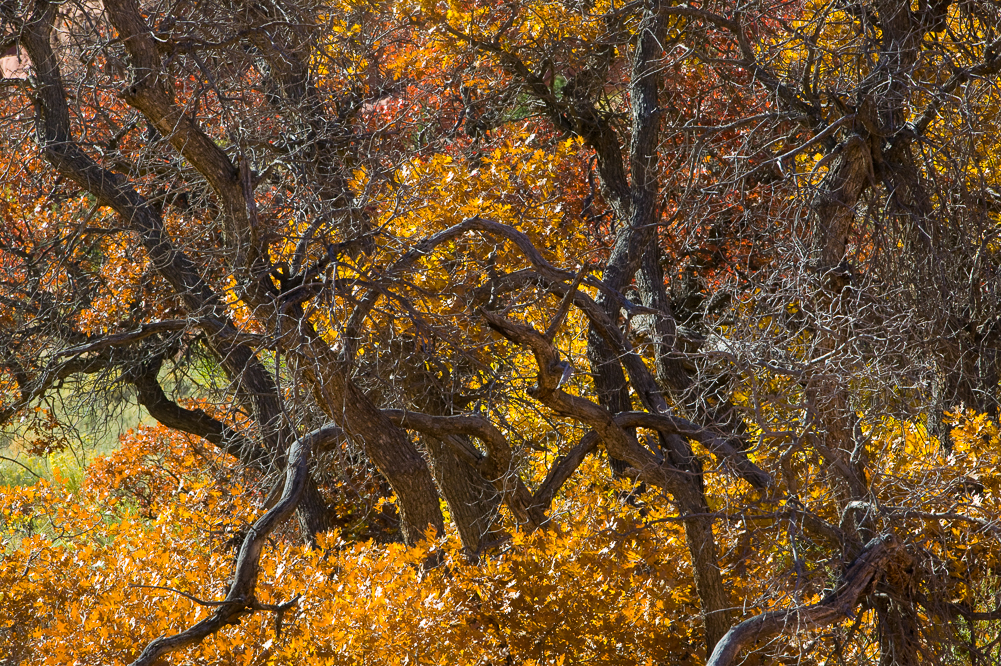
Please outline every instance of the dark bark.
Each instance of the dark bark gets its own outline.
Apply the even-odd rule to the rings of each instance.
[[[361,445],[372,462],[388,482],[398,497],[403,537],[407,544],[412,545],[423,540],[428,529],[441,537],[444,533],[444,520],[439,503],[439,496],[430,470],[424,458],[404,431],[393,423],[348,376],[349,364],[326,344],[312,326],[304,321],[306,316],[292,308],[291,320],[300,322],[294,344],[288,350],[290,372],[311,391],[319,407],[344,430],[345,435]]]
[[[198,273],[193,262],[171,242],[158,211],[146,201],[119,175],[102,169],[74,144],[71,136],[68,110],[57,64],[49,40],[56,6],[41,2],[21,39],[35,66],[38,82],[34,99],[37,115],[37,140],[46,157],[57,171],[79,183],[102,203],[111,207],[139,234],[157,272],[166,279],[187,306],[189,313],[201,319],[211,348],[237,387],[237,392],[255,413],[265,445],[263,449],[280,461],[284,459],[288,434],[282,432],[282,416],[275,382],[248,346],[231,342],[235,329],[226,316],[222,302]],[[166,402],[158,386],[140,379],[137,389],[159,415],[176,424],[194,427],[199,435],[226,443],[225,431],[199,415],[180,411]],[[309,481],[307,491],[308,500],[301,513],[305,533],[309,538],[328,528],[325,506],[314,484]],[[237,452],[245,463],[262,461],[262,451],[243,443]]]
[[[561,415],[571,417],[592,428],[602,440],[609,455],[625,461],[637,471],[640,480],[665,490],[674,498],[682,512],[692,516],[685,520],[686,535],[696,574],[696,585],[705,618],[707,645],[713,647],[730,626],[730,603],[722,580],[711,520],[705,517],[707,506],[696,459],[685,449],[672,451],[669,459],[665,460],[639,443],[634,434],[616,422],[613,414],[604,407],[583,398],[570,395],[558,388],[560,376],[558,355],[551,343],[535,330],[484,310],[483,315],[492,327],[507,338],[532,350],[539,370],[538,383],[531,395]],[[679,444],[684,442],[680,437],[675,439]],[[673,463],[682,463],[680,469]]]
[[[275,383],[247,346],[231,344],[224,334],[233,328],[225,319],[223,303],[199,275],[192,261],[169,242],[158,212],[142,199],[122,177],[98,167],[70,140],[68,110],[48,36],[55,10],[49,10],[36,23],[25,44],[39,72],[40,85],[35,97],[39,115],[39,143],[54,166],[115,210],[140,233],[155,267],[184,300],[190,312],[204,318],[211,346],[243,393],[249,397],[269,449],[282,452],[291,435],[284,426]],[[203,174],[222,202],[231,237],[242,254],[237,264],[251,267],[247,296],[259,307],[268,308],[277,330],[280,316],[268,270],[259,268],[263,258],[250,213],[244,181],[246,177],[199,127],[175,105],[152,36],[133,1],[122,0],[106,5],[112,21],[118,29],[133,60],[133,82],[125,94],[126,100],[144,114],[191,164]],[[404,535],[410,543],[420,540],[429,525],[440,535],[444,529],[436,491],[425,462],[400,429],[394,427],[346,377],[326,347],[308,361],[321,358],[328,362],[321,372],[310,372],[304,375],[324,384],[319,391],[331,417],[342,423],[346,432],[360,440],[399,496],[404,520]],[[306,344],[314,353],[318,347],[318,336],[313,332]]]
[[[450,516],[456,527],[463,545],[472,556],[482,552],[486,544],[492,542],[499,518],[498,511],[501,495],[476,468],[456,453],[456,448],[475,448],[464,436],[446,436],[445,439],[429,435],[423,438],[429,454],[432,474],[448,507]],[[445,441],[450,437],[461,440],[450,444]]]
[[[73,180],[96,197],[99,202],[114,209],[128,226],[138,233],[156,270],[171,286],[183,301],[190,315],[201,319],[211,347],[231,377],[238,380],[239,393],[257,415],[269,450],[282,450],[273,430],[280,419],[275,383],[248,346],[231,343],[235,329],[225,315],[225,308],[218,297],[200,276],[193,261],[176,247],[167,234],[158,212],[131,187],[124,177],[99,167],[72,141],[69,113],[59,69],[49,41],[52,23],[55,17],[55,5],[41,2],[22,35],[22,43],[32,59],[37,79],[33,101],[36,108],[36,139],[45,157],[59,173]]]
[[[255,596],[261,556],[269,535],[292,515],[301,499],[309,479],[309,459],[313,442],[311,433],[295,441],[289,448],[288,464],[280,500],[253,524],[245,536],[236,560],[233,580],[224,601],[201,603],[218,607],[214,613],[186,630],[177,634],[161,636],[147,645],[131,666],[153,666],[165,655],[198,643],[226,626],[239,623],[240,618],[256,611],[266,610],[282,614],[298,601],[298,596],[283,604],[273,605],[260,603]]]
[[[167,397],[157,379],[160,364],[158,360],[152,363],[139,362],[127,371],[127,375],[135,388],[138,402],[160,423],[169,428],[201,437],[238,459],[243,464],[265,474],[272,470],[272,462],[266,451],[256,442],[233,430],[220,421],[210,416],[200,409],[190,410],[182,407]],[[302,496],[296,508],[302,531],[308,541],[313,541],[317,535],[329,530],[332,525],[328,515],[328,508],[311,476],[306,482]],[[326,443],[314,436],[316,446],[321,449]]]
[[[405,427],[423,432],[447,441],[455,439],[453,449],[477,469],[484,478],[490,480],[519,522],[526,525],[529,531],[541,526],[545,518],[515,469],[511,447],[502,433],[487,420],[473,416],[431,416],[415,412],[405,412],[397,410],[385,410],[385,414],[391,419]],[[485,457],[462,440],[463,437],[475,437],[482,442],[487,451]]]
[[[481,552],[484,544],[495,540],[493,536],[499,517],[497,511],[503,496],[503,491],[490,482],[495,479],[484,475],[478,467],[482,458],[467,434],[448,430],[434,432],[417,429],[421,433],[428,454],[431,471],[466,550],[474,556]],[[434,417],[448,416],[451,411],[446,388],[441,385],[445,378],[436,377],[428,368],[429,359],[418,347],[413,338],[402,338],[395,353],[398,358],[395,374],[398,387],[405,395],[406,403]],[[391,416],[395,423],[405,425],[402,418]]]

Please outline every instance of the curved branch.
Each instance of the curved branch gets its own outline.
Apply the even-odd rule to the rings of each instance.
[[[200,409],[191,410],[184,408],[168,398],[157,379],[160,363],[142,364],[126,374],[135,389],[138,403],[144,407],[154,419],[166,427],[200,437],[237,458],[243,463],[266,473],[269,462],[267,451],[257,443],[230,428],[225,424]]]
[[[731,628],[716,646],[706,666],[730,666],[738,655],[742,648],[780,633],[792,633],[826,626],[853,615],[853,611],[892,555],[896,546],[896,537],[890,533],[871,540],[845,574],[842,583],[828,597],[814,605],[781,611],[774,611],[763,613],[742,622]]]
[[[216,612],[181,633],[170,636],[161,636],[150,643],[130,666],[152,666],[160,657],[188,646],[196,644],[227,625],[238,623],[240,618],[256,610],[270,610],[281,613],[287,608],[287,604],[269,605],[259,603],[255,596],[257,580],[260,568],[260,557],[268,535],[293,514],[309,478],[308,464],[312,442],[318,438],[315,431],[298,439],[291,445],[283,493],[278,503],[255,522],[245,537],[237,559],[233,582],[227,595]]]
[[[557,351],[539,332],[529,326],[513,322],[497,314],[480,310],[490,326],[507,338],[532,350],[539,370],[538,385],[529,391],[530,395],[560,414],[568,416],[591,427],[603,441],[608,454],[633,466],[641,480],[667,491],[685,512],[700,513],[707,505],[701,484],[697,483],[698,473],[688,469],[684,458],[677,459],[682,468],[662,459],[640,444],[632,433],[618,424],[608,409],[591,401],[560,390],[562,372]],[[715,542],[710,519],[693,516],[685,520],[686,537],[692,557],[697,591],[704,611],[708,645],[713,645],[729,626],[729,599],[722,581]]]
[[[598,334],[609,345],[625,368],[636,392],[643,404],[651,412],[643,417],[655,421],[662,415],[661,425],[672,432],[698,440],[714,455],[729,462],[731,469],[755,487],[761,489],[774,486],[774,478],[748,459],[746,453],[738,449],[727,439],[689,421],[668,414],[670,410],[655,379],[640,355],[636,352],[617,326],[613,324],[601,306],[585,293],[574,291],[562,280],[552,280],[549,276],[530,270],[524,270],[502,276],[512,281],[514,288],[528,281],[538,281],[541,287],[565,298],[572,292],[573,304],[582,311]],[[634,412],[634,419],[643,412]],[[660,430],[656,424],[648,426]]]
[[[181,299],[190,317],[195,317],[209,336],[210,346],[231,378],[239,378],[241,398],[256,411],[269,447],[276,450],[284,448],[272,426],[280,421],[280,412],[274,380],[260,362],[251,348],[237,342],[231,332],[236,330],[227,317],[225,303],[200,274],[196,264],[187,254],[176,247],[155,207],[136,190],[124,176],[101,167],[74,141],[62,76],[50,39],[56,15],[56,3],[39,1],[30,20],[21,34],[21,41],[33,63],[35,84],[33,101],[36,111],[36,140],[43,154],[57,172],[75,182],[95,197],[100,205],[113,208],[132,231],[137,232],[156,272],[167,281]]]
[[[172,319],[153,322],[143,323],[136,330],[99,337],[88,336],[86,343],[67,348],[57,353],[56,358],[89,353],[116,346],[132,344],[162,332],[176,331],[185,329],[191,322],[185,319]]]
[[[103,356],[87,358],[73,358],[56,365],[47,367],[38,373],[36,377],[30,378],[23,372],[17,379],[19,397],[12,405],[0,410],[0,426],[4,426],[33,401],[39,399],[62,380],[77,374],[93,374],[106,369],[109,365],[109,360]],[[0,366],[9,368],[11,363],[0,364]]]
[[[557,350],[539,332],[529,326],[513,322],[495,313],[481,309],[481,313],[492,328],[508,339],[529,348],[533,353],[539,370],[537,386],[530,390],[530,395],[559,414],[571,417],[595,430],[610,454],[629,463],[639,471],[641,478],[676,495],[686,496],[690,490],[687,483],[686,474],[668,465],[662,465],[660,460],[615,422],[612,414],[605,408],[589,400],[569,394],[559,388],[561,375]]]
[[[573,282],[577,276],[574,272],[562,270],[550,263],[534,245],[527,235],[508,225],[477,216],[465,219],[461,222],[429,236],[421,241],[385,270],[383,278],[391,278],[414,267],[418,260],[432,253],[438,246],[451,241],[470,231],[478,231],[511,240],[533,267],[538,275],[549,283],[560,284],[564,281]],[[382,293],[374,288],[354,310],[349,320],[344,337],[348,344],[361,337],[358,333],[365,319],[374,307]],[[634,304],[602,281],[586,274],[586,268],[581,282],[601,291],[609,300],[631,314],[656,314],[652,310]],[[582,298],[594,303],[586,294],[579,292],[574,297],[575,305]],[[587,311],[600,308],[596,304]],[[349,358],[353,358],[353,353],[349,353]]]
[[[548,511],[557,493],[583,462],[585,458],[597,449],[600,438],[596,432],[592,430],[585,434],[578,443],[565,455],[559,457],[549,471],[545,479],[536,491],[534,496],[535,502],[544,511]]]
[[[249,201],[242,181],[249,175],[236,166],[224,150],[213,141],[190,115],[185,113],[175,102],[172,80],[162,71],[161,60],[152,32],[141,14],[138,3],[133,0],[108,0],[104,5],[110,20],[118,32],[132,61],[132,84],[121,93],[125,101],[143,114],[171,144],[179,152],[205,177],[222,202],[239,238],[246,238],[246,232],[253,232],[248,210]]]
[[[772,477],[749,459],[744,452],[735,448],[727,441],[710,430],[685,419],[665,414],[657,414],[645,412],[626,412],[615,415],[615,420],[621,427],[645,427],[657,430],[665,434],[675,434],[698,441],[713,454],[731,464],[739,475],[757,488],[766,488],[774,484]]]
[[[513,458],[510,445],[502,433],[488,420],[474,416],[433,416],[416,412],[397,410],[382,410],[397,425],[431,435],[452,444],[456,434],[474,437],[482,441],[488,453],[485,457],[461,448],[457,452],[469,462],[500,491],[506,502],[519,521],[527,523],[530,531],[545,523],[545,514],[536,504],[535,500],[513,467]]]

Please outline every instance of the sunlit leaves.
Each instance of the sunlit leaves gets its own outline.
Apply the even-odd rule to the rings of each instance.
[[[318,549],[310,549],[285,536],[273,541],[263,560],[258,595],[264,603],[278,603],[296,594],[304,595],[278,637],[267,615],[257,615],[182,654],[177,662],[282,663],[305,659],[318,664],[477,663],[511,657],[520,663],[546,663],[567,654],[611,664],[668,660],[687,664],[697,641],[693,594],[676,527],[641,528],[612,491],[595,504],[590,488],[564,498],[568,518],[559,530],[541,531],[530,537],[515,532],[510,543],[474,565],[454,539],[435,545],[444,552],[444,566],[422,571],[428,547],[350,543],[335,534],[321,535]],[[209,601],[221,598],[232,564],[232,542],[225,539],[227,525],[237,525],[253,515],[253,504],[213,482],[215,466],[228,464],[154,428],[127,435],[120,452],[93,465],[80,492],[72,494],[57,486],[9,487],[0,495],[0,519],[9,553],[0,566],[0,609],[18,625],[5,641],[30,664],[101,661],[108,664],[128,662],[147,637],[179,630],[209,611],[178,592]],[[51,520],[38,518],[44,506]]]

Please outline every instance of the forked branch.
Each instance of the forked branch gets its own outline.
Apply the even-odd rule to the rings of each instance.
[[[545,513],[535,502],[532,494],[524,484],[514,468],[512,450],[505,436],[488,420],[475,416],[433,416],[416,412],[397,410],[382,410],[397,425],[449,441],[451,436],[462,435],[478,438],[487,450],[487,455],[483,456],[476,451],[464,452],[474,459],[468,461],[500,492],[516,517],[531,529],[541,526],[545,520]]]

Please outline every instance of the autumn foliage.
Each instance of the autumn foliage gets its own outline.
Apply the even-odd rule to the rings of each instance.
[[[590,483],[566,493],[556,513],[562,517],[559,529],[515,535],[502,550],[471,564],[456,537],[426,541],[416,547],[345,541],[338,532],[322,535],[315,547],[303,546],[292,531],[276,536],[262,562],[259,590],[263,601],[279,601],[295,594],[301,600],[279,621],[261,614],[219,633],[174,663],[239,663],[396,664],[569,663],[568,659],[606,663],[698,663],[699,625],[681,531],[663,507],[624,483],[595,488]],[[234,461],[206,451],[188,437],[173,435],[160,427],[143,427],[124,436],[118,451],[93,463],[77,490],[57,481],[5,489],[1,517],[8,550],[0,571],[3,593],[0,603],[7,626],[3,651],[26,664],[128,663],[148,636],[179,631],[208,612],[196,599],[212,600],[225,592],[235,541],[262,502],[249,485],[234,484]],[[949,588],[932,591],[944,602],[974,607],[991,591],[1001,552],[988,526],[1001,509],[1001,440],[996,426],[981,417],[962,417],[953,431],[955,449],[947,454],[919,428],[903,423],[881,423],[878,441],[885,462],[878,471],[884,507],[908,501],[915,480],[933,477],[922,512],[902,511],[891,519],[900,533],[919,533],[938,564],[951,570]],[[742,594],[769,607],[818,598],[822,591],[809,584],[810,572],[792,573],[782,588],[763,586],[760,572],[783,565],[774,558],[789,547],[789,525],[762,503],[760,510],[723,529],[728,569],[742,572]],[[975,482],[968,519],[945,528],[937,527],[954,510],[956,488]],[[769,539],[775,552],[750,553],[748,539]],[[427,570],[422,565],[431,551],[441,554],[440,566]],[[732,490],[718,488],[711,495],[722,504]],[[802,501],[821,504],[824,498],[809,494]],[[600,476],[599,470],[583,469],[582,477]],[[874,621],[870,614],[858,618],[863,625]]]
[[[519,663],[557,663],[570,654],[607,663],[642,663],[672,659],[684,663],[693,659],[698,628],[692,621],[694,600],[677,528],[644,528],[631,519],[614,486],[595,494],[590,487],[569,495],[561,509],[575,516],[557,530],[515,536],[502,552],[473,565],[455,538],[428,541],[415,548],[346,541],[336,532],[322,535],[315,547],[302,546],[294,532],[277,537],[262,563],[259,591],[265,602],[301,594],[301,601],[278,623],[263,614],[216,635],[177,663],[247,663],[388,664],[419,663],[473,664],[511,659]],[[11,545],[0,574],[4,590],[0,607],[13,628],[4,637],[4,651],[30,663],[128,663],[148,636],[181,630],[208,612],[190,597],[212,599],[224,593],[231,570],[234,540],[261,502],[249,488],[233,484],[233,461],[212,457],[188,439],[151,426],[125,435],[120,450],[92,464],[78,491],[45,482],[5,491],[2,510],[4,537]],[[442,552],[442,563],[431,571],[421,568],[430,551]]]
[[[562,0],[264,0],[255,3],[107,0],[100,2],[0,2],[0,666],[44,664],[712,664],[991,664],[1001,662],[1001,198],[999,6],[986,0],[729,2]]]

